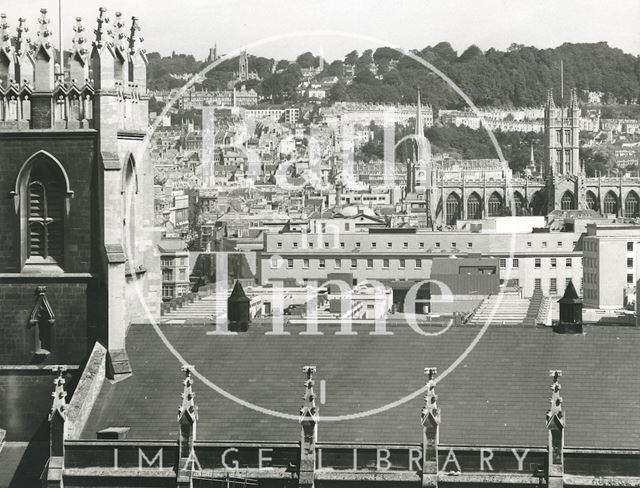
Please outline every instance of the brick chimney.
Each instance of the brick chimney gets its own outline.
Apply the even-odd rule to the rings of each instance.
[[[579,297],[571,280],[569,281],[563,297],[557,302],[560,304],[560,321],[554,326],[554,330],[559,333],[581,334],[583,332],[582,311],[582,301]]]

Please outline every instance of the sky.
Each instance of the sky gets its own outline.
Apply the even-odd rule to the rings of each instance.
[[[60,0],[62,4],[63,44],[69,48],[76,16],[82,17],[88,36],[92,40],[99,6],[107,7],[107,16],[113,18],[114,12],[121,11],[128,24],[132,14],[139,18],[146,51],[168,55],[172,52],[192,54],[201,59],[206,56],[210,47],[217,43],[219,53],[232,53],[246,46],[251,54],[280,59],[293,59],[302,52],[310,51],[331,61],[354,49],[361,50],[387,45],[407,49],[419,49],[446,40],[460,53],[472,43],[485,50],[491,47],[504,50],[512,43],[531,45],[541,48],[554,47],[566,42],[595,42],[604,41],[629,53],[640,55],[640,0],[328,0],[98,0]],[[26,17],[32,39],[36,38],[40,8],[48,8],[57,46],[58,32],[58,0],[23,0],[19,2],[3,0],[0,11],[5,13],[13,31],[20,16]]]

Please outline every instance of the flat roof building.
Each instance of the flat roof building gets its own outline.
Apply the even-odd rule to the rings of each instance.
[[[604,309],[621,309],[627,304],[630,296],[634,302],[636,284],[640,276],[638,272],[638,263],[640,248],[640,225],[609,223],[595,223],[587,225],[587,231],[584,237],[584,302],[586,307]]]
[[[433,260],[440,257],[474,255],[498,259],[501,284],[522,288],[524,297],[531,297],[537,289],[550,296],[561,296],[570,279],[580,294],[582,277],[582,251],[581,234],[568,232],[498,233],[480,233],[460,231],[442,232],[431,232],[418,229],[370,229],[366,231],[351,232],[340,229],[335,233],[327,226],[327,233],[296,233],[264,234],[264,249],[259,258],[259,280],[262,284],[283,282],[288,283],[323,283],[328,272],[351,272],[355,281],[374,280],[385,282],[397,280],[423,280],[430,277]]]

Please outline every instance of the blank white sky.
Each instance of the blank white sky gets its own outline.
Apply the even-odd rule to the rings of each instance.
[[[504,49],[514,42],[543,48],[556,46],[565,42],[591,42],[606,41],[612,46],[636,55],[640,54],[640,0],[341,0],[107,0],[62,0],[65,46],[70,45],[75,16],[81,16],[91,40],[99,6],[106,6],[110,18],[119,9],[127,20],[133,15],[139,17],[147,51],[190,53],[202,59],[217,40],[219,52],[228,52],[271,37],[295,32],[340,31],[354,37],[330,35],[307,35],[267,42],[249,50],[253,54],[277,58],[291,58],[308,50],[332,60],[342,56],[352,49],[376,48],[378,44],[357,37],[369,36],[389,44],[405,48],[420,48],[447,40],[460,52],[473,43],[485,50],[491,47]],[[40,7],[48,7],[52,20],[51,25],[57,39],[57,18],[58,0],[24,0],[20,2],[1,0],[0,11],[6,13],[13,30],[20,16],[27,17],[31,37],[35,40]]]

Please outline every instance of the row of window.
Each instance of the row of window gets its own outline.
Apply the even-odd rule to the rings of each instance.
[[[163,257],[162,259],[161,257],[161,266],[165,267],[178,266],[176,265],[185,266],[187,265],[187,259],[186,257],[174,258]]]
[[[586,260],[584,261],[587,268],[593,268],[597,267],[597,259],[592,257],[586,257],[582,259]]]
[[[173,281],[174,277],[174,275],[173,270],[163,270],[162,275],[163,282],[164,281]],[[186,269],[180,269],[178,275],[180,281],[186,281],[187,277],[186,273]]]
[[[189,293],[189,285],[162,285],[162,298],[165,299],[173,299],[171,298],[182,296]]]
[[[590,299],[597,300],[598,298],[598,289],[585,289],[584,291],[584,295],[586,299]]]
[[[558,283],[557,278],[549,278],[549,293],[552,294],[558,293]],[[542,291],[542,278],[535,278],[534,283],[534,289],[537,291]],[[564,287],[560,292],[563,292],[571,281],[571,278],[565,278]],[[582,289],[582,281],[580,287]]]
[[[398,269],[406,269],[407,261],[406,259],[400,259],[396,261]],[[409,260],[413,261],[414,269],[422,269],[422,259]],[[333,260],[334,262],[334,269],[341,269],[343,260],[339,258]],[[318,269],[326,269],[326,259],[318,259]],[[390,259],[382,259],[382,269],[390,269]],[[293,269],[296,260],[290,258],[286,260],[287,264],[287,269]],[[309,269],[310,265],[310,259],[302,259],[302,269]],[[350,259],[350,269],[357,269],[358,265],[358,259]],[[278,269],[278,258],[272,258],[271,263],[271,269]],[[366,262],[367,269],[372,269],[374,266],[374,259],[367,259]]]
[[[549,266],[553,269],[557,268],[558,261],[557,258],[549,258]],[[535,258],[534,263],[534,268],[542,268],[542,258]],[[507,259],[502,257],[499,261],[500,267],[502,269],[506,269],[507,265]],[[572,268],[573,260],[572,258],[565,258],[565,268]],[[515,269],[519,269],[519,259],[517,258],[512,259],[512,263],[511,267]]]
[[[331,248],[331,243],[327,241],[323,242],[323,247],[327,249]],[[370,242],[370,248],[375,249],[379,246],[377,242]],[[314,241],[307,241],[307,248],[314,248]],[[409,249],[409,242],[402,242],[402,249]],[[386,242],[386,249],[393,249],[393,242]],[[466,249],[473,249],[473,242],[466,242]],[[457,242],[449,242],[450,248],[458,248]],[[548,244],[547,241],[541,241],[541,248],[547,248]],[[346,248],[345,242],[339,242],[338,247],[342,249]],[[441,242],[435,242],[433,246],[437,249],[441,248]],[[295,241],[291,243],[293,248],[299,248],[299,243]],[[419,242],[418,244],[420,249],[425,249],[425,242]],[[563,248],[563,241],[557,241],[557,248]],[[525,245],[529,248],[533,247],[532,241],[527,241]],[[280,241],[276,244],[278,249],[282,249],[283,243]],[[355,242],[355,248],[361,248],[361,242]],[[572,241],[572,248],[576,247],[577,241]]]

